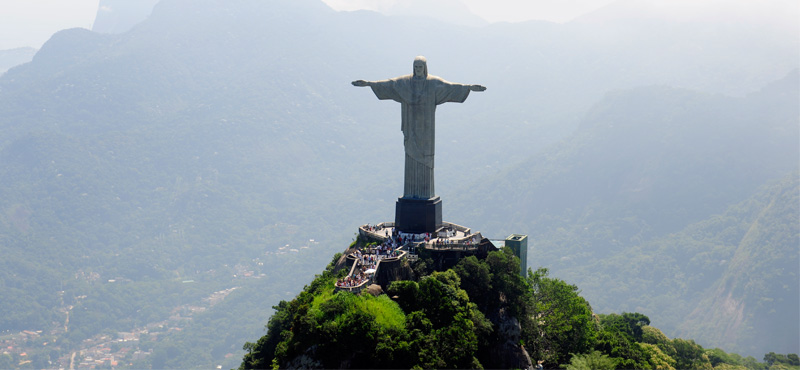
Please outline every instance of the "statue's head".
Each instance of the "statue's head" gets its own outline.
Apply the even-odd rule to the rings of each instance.
[[[424,56],[418,56],[414,59],[413,66],[413,72],[414,77],[425,78],[428,76],[427,61]]]

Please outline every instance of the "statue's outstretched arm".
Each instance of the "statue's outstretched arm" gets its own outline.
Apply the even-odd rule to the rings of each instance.
[[[361,80],[357,80],[352,82],[352,85],[355,86],[359,87],[372,86],[372,82],[370,81]]]
[[[481,92],[486,90],[486,88],[485,86],[474,84],[476,85],[472,85],[469,87],[471,91]],[[354,83],[355,85],[355,82]]]

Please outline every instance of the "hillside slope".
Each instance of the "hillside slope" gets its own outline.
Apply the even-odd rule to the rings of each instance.
[[[686,307],[696,307],[711,285],[723,284],[720,261],[730,261],[733,255],[719,256],[721,244],[727,252],[744,241],[730,235],[744,236],[739,223],[750,226],[766,204],[762,199],[770,190],[761,189],[783,177],[796,177],[800,113],[796,102],[799,98],[796,71],[747,97],[735,98],[662,87],[641,88],[610,94],[587,114],[575,135],[505,172],[498,181],[485,182],[473,188],[464,198],[486,199],[487,207],[462,209],[465,224],[487,224],[484,233],[504,235],[526,229],[535,245],[527,263],[531,266],[551,266],[553,273],[589,289],[588,297],[600,312],[634,310],[665,320],[658,325],[669,334],[687,334],[683,321],[689,316]],[[709,344],[754,355],[769,346],[790,350],[794,341],[741,333],[733,339],[721,339],[731,333],[725,324],[703,326],[704,336],[696,329],[690,335]],[[770,213],[770,223],[781,227],[764,231],[763,247],[790,261],[797,256],[798,213],[785,209],[778,214]],[[753,303],[745,327],[778,327],[787,321],[798,324],[796,314],[776,318],[766,306]],[[790,275],[778,276],[757,268],[739,270],[739,278],[773,286],[783,286]],[[733,224],[705,230],[700,242],[694,240],[695,223],[713,224],[718,217],[734,217]],[[786,304],[778,311],[797,312],[783,290],[769,296]],[[734,216],[739,203],[754,207],[744,214]],[[781,191],[791,194],[798,190],[790,185]],[[772,316],[771,325],[759,321]],[[596,295],[605,288],[611,294]],[[652,274],[643,281],[639,274]],[[716,255],[714,262],[704,259]]]
[[[267,333],[256,342],[243,345],[247,352],[239,369],[295,368],[533,368],[533,363],[542,363],[547,368],[625,369],[629,368],[694,369],[729,368],[766,369],[773,363],[761,364],[751,356],[746,358],[717,349],[705,349],[691,340],[669,339],[657,328],[650,326],[650,317],[637,313],[596,315],[577,287],[549,276],[547,269],[529,270],[524,278],[519,273],[519,260],[509,248],[490,252],[482,257],[472,256],[462,258],[452,268],[435,271],[431,251],[418,247],[418,259],[402,259],[402,268],[413,271],[411,279],[390,281],[386,287],[375,285],[355,293],[334,287],[350,270],[338,253],[326,269],[290,301],[280,301],[267,325]],[[369,256],[372,245],[359,237],[345,252]],[[796,354],[777,355],[772,351],[773,358],[782,360],[787,368],[800,368]]]
[[[728,218],[741,211],[752,212],[750,217],[742,219],[742,229],[747,228],[738,243],[733,242],[733,253],[727,252],[719,262],[725,269],[715,283],[705,291],[695,308],[680,325],[680,332],[692,335],[705,342],[721,343],[728,348],[743,348],[750,352],[762,350],[766,347],[745,338],[773,338],[769,342],[785,343],[785,348],[800,348],[800,339],[792,328],[800,315],[800,277],[798,273],[800,238],[796,221],[800,218],[800,183],[797,172],[768,188],[747,202],[733,208],[720,217]],[[706,229],[707,234],[714,231]]]

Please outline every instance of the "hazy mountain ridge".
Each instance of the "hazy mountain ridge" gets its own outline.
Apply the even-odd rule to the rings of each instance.
[[[756,115],[775,125],[768,135],[750,126],[735,137],[744,140],[752,128],[766,150],[763,159],[779,155],[775,169],[759,165],[755,172],[776,174],[792,156],[784,156],[785,141],[797,136],[796,116],[786,115],[796,98],[791,77],[776,85],[790,88],[783,99],[768,91],[736,99],[712,93],[744,94],[796,67],[795,38],[762,43],[777,50],[764,65],[751,39],[724,38],[710,30],[681,29],[697,44],[708,42],[734,56],[721,65],[715,56],[675,54],[686,41],[658,38],[668,45],[651,45],[647,64],[633,57],[650,35],[676,26],[617,30],[603,44],[596,41],[597,28],[536,22],[471,27],[450,26],[427,19],[383,16],[372,12],[336,13],[317,1],[202,1],[163,0],[146,21],[119,35],[102,35],[79,29],[58,32],[30,62],[0,76],[0,159],[0,228],[8,253],[2,282],[15,289],[4,296],[6,324],[44,326],[63,319],[56,311],[61,289],[78,297],[86,292],[95,303],[66,302],[88,308],[75,322],[120,322],[121,314],[101,312],[95,302],[124,302],[136,311],[141,303],[108,298],[114,293],[92,286],[117,277],[134,280],[135,289],[150,289],[148,284],[173,279],[201,281],[204,272],[262,258],[269,279],[287,290],[268,294],[270,307],[284,292],[300,286],[327,261],[321,257],[347,240],[355,224],[391,220],[394,199],[402,193],[402,147],[398,107],[392,102],[378,102],[370,91],[349,86],[352,79],[381,79],[409,73],[414,55],[428,55],[431,73],[455,82],[486,84],[490,90],[472,95],[464,105],[442,105],[438,112],[438,190],[445,200],[445,218],[497,235],[508,231],[536,234],[575,224],[583,227],[579,209],[563,217],[556,201],[545,216],[536,215],[539,188],[491,184],[507,191],[501,196],[489,187],[475,197],[467,189],[505,169],[525,176],[533,167],[532,183],[544,183],[566,171],[580,179],[581,161],[552,161],[546,166],[510,167],[584,126],[572,146],[589,148],[593,137],[607,138],[614,132],[600,129],[608,117],[580,121],[587,109],[609,90],[656,84],[707,89],[703,94],[668,87],[613,94],[594,109],[622,117],[625,107],[643,105],[691,124],[697,111],[741,123]],[[650,195],[661,189],[634,176],[602,183],[606,189],[574,200],[576,204],[626,188],[612,199],[620,203],[604,212],[624,211],[624,205],[648,206],[637,185],[650,186]],[[749,196],[765,180],[755,174],[746,184],[716,189],[723,194],[708,201],[712,208],[692,217],[695,222]],[[676,232],[684,226],[677,212],[669,224],[632,218],[626,234],[647,241],[657,227]],[[638,167],[654,179],[665,163],[673,171],[681,168],[663,151]],[[262,256],[285,245],[318,247],[322,252],[288,257]],[[516,206],[505,220],[487,212],[514,203],[513,194],[531,206],[521,214]],[[682,114],[654,103],[661,98],[695,107]],[[98,272],[102,279],[65,287],[81,272]],[[129,322],[140,322],[167,309],[149,307]],[[209,277],[203,291],[230,287]],[[573,158],[567,147],[543,155]],[[570,188],[572,181],[565,181],[549,187],[552,192]],[[734,150],[719,165],[746,157]],[[562,274],[558,260],[553,257],[553,271]],[[185,297],[195,299],[201,293],[189,290]],[[758,99],[764,107],[748,112]],[[589,295],[581,280],[569,277]],[[277,282],[288,271],[294,279]],[[725,149],[727,138],[714,138]],[[592,161],[601,168],[612,161]],[[646,138],[648,125],[637,131]],[[613,39],[626,42],[610,48]],[[480,217],[472,208],[487,210]],[[536,216],[552,220],[540,224]],[[647,119],[660,120],[652,111]]]
[[[159,0],[149,0],[145,1],[137,0],[101,0],[99,4],[94,22],[92,26],[92,31],[102,33],[120,33],[125,32],[145,19],[151,13],[154,6]]]
[[[683,230],[660,238],[632,243],[618,252],[583,266],[576,266],[570,276],[584,276],[582,286],[587,295],[598,299],[593,307],[601,311],[620,309],[652,313],[654,322],[661,326],[668,335],[694,338],[698,343],[736,349],[738,353],[755,354],[770,346],[795,347],[798,339],[787,327],[796,322],[797,309],[797,274],[792,267],[798,259],[797,240],[797,227],[792,221],[798,217],[792,198],[797,197],[800,190],[797,186],[795,173],[778,182],[763,187],[751,197],[720,214],[688,226]],[[595,293],[603,289],[610,289],[629,297],[621,302],[613,300],[610,296]],[[770,241],[763,240],[757,245],[753,245],[753,235],[771,235]],[[738,261],[744,256],[749,256],[748,268],[743,269]]]
[[[611,93],[588,112],[574,136],[504,173],[501,180],[483,184],[468,192],[464,197],[482,197],[490,206],[478,209],[459,209],[464,224],[474,225],[492,215],[491,220],[482,222],[481,231],[502,235],[525,230],[531,234],[534,246],[528,261],[530,266],[547,266],[556,274],[575,281],[598,311],[637,311],[650,315],[667,334],[693,338],[753,355],[767,347],[791,342],[786,338],[765,343],[762,335],[741,334],[723,340],[724,333],[711,330],[708,326],[683,324],[694,306],[698,315],[706,315],[700,298],[713,296],[712,285],[731,279],[703,255],[719,255],[724,244],[725,255],[715,261],[729,260],[760,209],[726,227],[709,228],[698,241],[686,235],[686,227],[727,211],[728,207],[751,197],[760,187],[798,169],[798,106],[792,103],[800,99],[796,71],[746,97],[738,98],[664,87],[648,87]],[[796,239],[772,240],[764,246],[789,260],[797,257],[797,213],[786,212],[771,221],[793,231]],[[763,304],[748,304],[742,326],[776,328],[759,321],[765,317],[774,317]],[[792,275],[765,274],[754,268],[741,278],[779,286]],[[789,314],[772,322],[796,321]],[[735,225],[739,231],[730,235]],[[515,202],[503,201],[510,196]]]
[[[621,210],[640,217],[657,211],[663,231],[678,231],[691,217],[696,221],[723,210],[730,204],[748,196],[767,180],[778,178],[798,167],[793,155],[799,148],[794,139],[798,135],[797,118],[799,110],[792,102],[798,98],[797,73],[793,72],[764,90],[744,98],[729,97],[667,87],[645,87],[611,93],[589,110],[575,134],[550,148],[507,170],[506,175],[516,174],[513,180],[487,183],[471,194],[484,193],[492,210],[520,214],[523,220],[534,220],[544,213],[557,214],[565,209],[580,208],[598,201],[608,202],[612,213]],[[670,229],[664,218],[663,210],[654,208],[652,201],[668,205],[674,212],[681,206],[695,209],[700,213],[674,214],[674,227]],[[492,197],[513,193],[521,203],[504,203]],[[693,204],[698,196],[705,204]],[[562,194],[557,199],[544,194]],[[614,172],[608,172],[610,165]]]
[[[6,50],[0,50],[0,75],[4,73],[9,69],[18,65],[20,65],[30,61],[38,50],[28,47],[24,48],[18,48]]]
[[[700,339],[733,347],[747,348],[753,352],[764,348],[744,339],[772,337],[776,343],[785,342],[788,348],[798,348],[800,340],[791,330],[787,330],[797,318],[800,287],[798,273],[798,243],[800,236],[795,220],[800,219],[800,184],[796,172],[757,195],[751,202],[759,202],[758,212],[739,242],[733,253],[719,263],[726,266],[726,270],[713,286],[706,290],[696,308],[680,326],[681,332],[698,334]],[[710,327],[721,327],[726,330],[709,330]]]

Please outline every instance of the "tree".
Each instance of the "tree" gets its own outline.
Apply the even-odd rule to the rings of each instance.
[[[616,366],[616,362],[607,355],[603,354],[598,351],[593,351],[590,353],[573,355],[569,364],[560,366],[563,368],[570,370],[613,370]]]
[[[474,357],[476,351],[478,346],[473,323],[468,319],[464,313],[459,313],[453,319],[451,324],[436,331],[437,345],[444,361],[446,368],[474,368],[473,364],[477,362]]]
[[[650,326],[643,326],[642,329],[642,338],[641,342],[659,345],[670,342],[670,340],[660,329]]]
[[[403,280],[391,282],[387,290],[387,294],[395,300],[406,314],[416,311],[420,309],[418,302],[419,285],[416,281]]]
[[[451,270],[443,272],[436,272],[432,275],[422,279],[419,284],[419,305],[423,311],[430,320],[434,328],[438,329],[451,324],[457,314],[467,312],[469,299],[465,291],[459,289],[460,282],[457,275]]]
[[[779,355],[773,352],[768,352],[770,353],[765,354],[763,359],[766,364],[767,362],[767,365],[771,366],[777,362],[779,361]]]
[[[459,277],[461,281],[461,288],[466,291],[471,301],[475,303],[481,310],[486,310],[493,295],[487,294],[493,290],[492,283],[493,275],[490,271],[487,263],[480,261],[474,256],[470,256],[460,260],[458,264],[453,269]]]
[[[474,313],[471,309],[466,293],[457,287],[460,283],[458,277],[451,269],[422,279],[419,284],[418,303],[409,303],[408,306],[417,306],[422,309],[409,313],[406,317],[406,331],[408,338],[408,356],[413,359],[408,365],[424,368],[467,368],[480,365],[474,357],[478,346],[476,328],[472,320]],[[393,285],[395,290],[414,291],[406,284]],[[477,319],[484,325],[483,319],[480,315]]]
[[[644,343],[639,343],[639,345],[642,349],[649,357],[648,359],[650,364],[652,364],[654,370],[675,370],[674,366],[676,362],[673,358],[663,352],[658,346],[654,344]]]
[[[289,303],[285,301],[281,301],[278,305],[272,308],[276,311],[270,318],[266,326],[267,334],[261,337],[256,343],[246,342],[242,349],[247,351],[244,357],[241,369],[261,369],[271,367],[272,359],[275,355],[275,351],[279,343],[284,339],[282,335],[284,331],[289,330],[291,323],[291,313],[289,309]]]
[[[529,301],[531,296],[530,288],[525,278],[519,274],[520,268],[520,263],[518,258],[514,254],[511,248],[505,247],[500,251],[494,251],[489,253],[486,259],[491,279],[491,293],[486,296],[489,301],[489,309],[503,307],[509,310],[511,316],[519,318],[523,315],[522,311]],[[491,307],[494,303],[495,307]]]
[[[767,370],[769,367],[766,363],[760,362],[755,358],[751,356],[749,356],[743,359],[742,360],[742,364],[749,370]]]
[[[703,348],[692,340],[686,340],[679,338],[672,339],[672,344],[676,352],[673,357],[676,361],[676,368],[684,369],[688,368],[701,369],[711,369],[712,366]]]
[[[617,361],[617,367],[622,368],[649,368],[651,357],[640,344],[632,340],[631,336],[624,332],[613,326],[608,326],[602,328],[597,337],[595,344],[595,349],[607,354]]]
[[[645,315],[638,313],[627,313],[623,312],[621,315],[615,314],[599,315],[601,325],[608,327],[612,327],[621,332],[631,337],[632,341],[643,342],[643,327],[644,327],[650,324],[650,319]]]
[[[432,324],[422,311],[415,311],[408,315],[406,319],[406,330],[408,334],[409,342],[409,352],[413,358],[410,361],[410,366],[418,366],[426,368],[442,367],[438,352],[438,346],[435,345],[437,339],[432,334],[433,328]]]
[[[800,357],[796,354],[792,353],[787,355],[787,359],[789,360],[789,364],[792,366],[800,366]]]
[[[528,280],[532,293],[532,300],[529,306],[531,320],[526,322],[523,332],[523,337],[530,354],[537,359],[543,359],[548,364],[559,364],[567,361],[572,353],[584,353],[592,349],[597,334],[597,330],[589,303],[578,294],[579,290],[576,286],[570,285],[559,279],[549,278],[547,269],[542,268],[534,272],[529,270]]]
[[[777,354],[774,352],[770,352],[764,355],[764,362],[770,367],[777,365],[782,367],[791,366],[800,366],[800,359],[797,354],[791,354],[785,355],[781,354]]]

